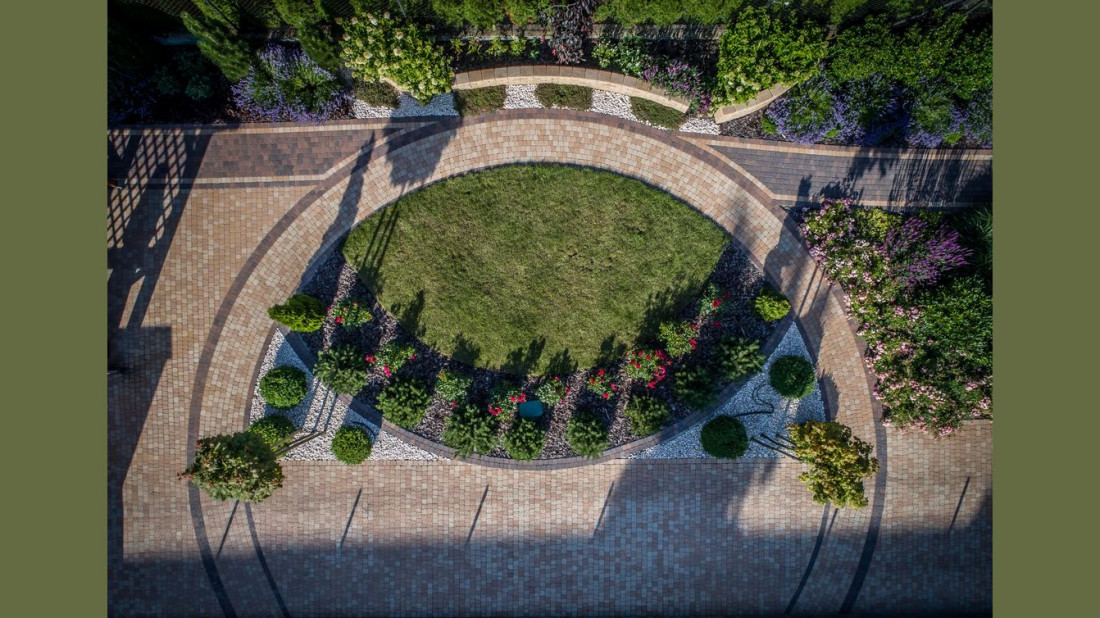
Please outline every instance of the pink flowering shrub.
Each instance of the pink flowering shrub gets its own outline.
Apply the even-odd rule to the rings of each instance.
[[[917,217],[853,208],[849,202],[833,200],[806,214],[800,228],[812,254],[830,278],[844,288],[848,313],[859,325],[858,333],[868,344],[865,361],[877,380],[874,392],[888,413],[887,423],[906,429],[912,428],[940,437],[954,432],[964,419],[991,417],[992,379],[992,297],[979,280],[951,273],[965,264],[966,250],[957,245],[958,233],[932,216]]]
[[[565,396],[571,391],[561,380],[559,375],[552,378],[548,380],[538,387],[535,392],[536,398],[549,408],[551,408],[564,401]]]
[[[599,369],[596,373],[590,376],[588,380],[588,390],[603,399],[609,399],[618,390],[618,386],[604,369]]]
[[[355,329],[372,320],[373,317],[366,307],[366,303],[358,299],[344,299],[333,304],[328,307],[328,314],[333,317],[334,321],[347,329],[351,330]]]
[[[492,388],[489,394],[488,410],[491,415],[496,416],[506,415],[510,416],[516,413],[519,404],[527,401],[527,397],[520,387],[510,382],[504,382],[498,384]]]
[[[391,376],[402,368],[408,361],[416,358],[415,349],[410,346],[400,346],[394,343],[389,343],[379,349],[376,354],[366,356],[366,362],[372,366],[382,367],[381,368],[385,376]]]
[[[667,368],[671,361],[667,353],[662,350],[635,349],[627,358],[625,373],[631,378],[645,381],[648,389],[654,389],[667,375]]]
[[[697,348],[697,328],[692,322],[684,321],[683,322],[667,323],[660,324],[658,337],[664,343],[667,354],[673,358],[684,356]]]

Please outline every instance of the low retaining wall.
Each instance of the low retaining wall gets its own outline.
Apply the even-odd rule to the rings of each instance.
[[[662,90],[642,80],[619,73],[591,68],[554,65],[522,65],[478,70],[456,74],[453,86],[453,90],[465,90],[503,85],[560,84],[583,86],[646,99],[686,113],[690,106],[690,100],[668,95]]]
[[[748,115],[758,110],[763,108],[790,89],[791,85],[780,84],[759,93],[757,97],[744,103],[726,106],[719,109],[715,112],[714,119],[719,124]]]

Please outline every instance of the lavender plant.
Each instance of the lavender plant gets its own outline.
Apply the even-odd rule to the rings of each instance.
[[[350,97],[333,74],[319,67],[301,51],[271,44],[251,68],[247,76],[231,88],[234,102],[243,114],[251,119],[270,121],[320,122],[345,114],[350,103]]]
[[[896,279],[906,288],[934,283],[947,271],[967,265],[966,257],[971,252],[960,245],[958,232],[943,226],[935,230],[930,229],[927,223],[916,217],[905,219],[901,225],[893,227],[887,232],[883,248],[896,273]]]

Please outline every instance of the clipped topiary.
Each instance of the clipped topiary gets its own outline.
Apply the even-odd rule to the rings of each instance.
[[[504,434],[502,443],[511,458],[519,460],[532,460],[537,458],[543,449],[545,438],[545,431],[539,428],[533,420],[525,418],[515,418],[508,431]]]
[[[268,405],[280,409],[287,409],[295,407],[305,398],[308,390],[308,385],[306,373],[294,366],[279,366],[272,369],[264,375],[260,382],[259,387],[260,394]]]
[[[476,452],[487,455],[496,446],[499,427],[499,419],[477,406],[467,405],[458,408],[446,420],[442,439],[445,444],[455,449],[457,457],[466,457]]]
[[[720,340],[717,351],[717,364],[721,377],[728,381],[733,381],[760,371],[766,360],[765,356],[761,353],[759,342],[735,336],[727,336]]]
[[[799,399],[808,395],[813,391],[815,380],[814,368],[811,362],[803,357],[790,355],[779,358],[772,366],[769,373],[770,385],[782,396],[794,399]]]
[[[700,436],[700,442],[704,450],[709,454],[715,457],[725,459],[734,459],[744,454],[748,449],[749,441],[745,427],[739,419],[729,416],[721,415],[712,419],[703,426]]]
[[[598,458],[608,446],[608,431],[603,422],[594,414],[585,411],[581,411],[574,414],[567,425],[566,434],[567,440],[573,450],[581,456],[591,458]]]
[[[343,463],[351,465],[358,464],[370,457],[372,445],[370,433],[361,427],[349,426],[342,426],[336,432],[332,442],[331,449],[334,456]]]
[[[626,416],[630,421],[631,430],[636,436],[643,437],[656,433],[671,417],[668,405],[662,401],[651,397],[633,397],[624,411]]]
[[[427,387],[421,380],[410,377],[403,377],[397,379],[379,393],[376,406],[383,414],[386,419],[401,427],[411,430],[418,425],[424,416],[431,399],[431,395]]]
[[[246,431],[230,435],[221,435],[199,439],[194,462],[183,472],[179,474],[180,478],[189,480],[215,500],[237,500],[254,503],[263,501],[282,485],[284,475],[273,450],[258,434]]]
[[[674,376],[674,389],[677,399],[682,403],[695,410],[704,410],[710,407],[715,401],[715,382],[713,374],[706,367],[698,365],[681,368]]]
[[[341,345],[321,353],[313,371],[315,375],[324,385],[337,394],[354,395],[360,391],[366,384],[368,380],[368,365],[363,355],[353,345]]]
[[[285,440],[294,432],[295,428],[293,422],[286,416],[276,414],[263,417],[252,422],[247,430],[261,437],[272,449],[276,449],[284,444]]]
[[[769,322],[778,320],[784,317],[789,312],[791,307],[787,298],[771,287],[766,285],[759,293],[754,301],[754,311],[758,317]]]
[[[285,304],[274,306],[268,309],[269,316],[274,320],[282,324],[291,330],[302,332],[312,332],[318,330],[322,326],[326,316],[326,307],[321,301],[311,296],[303,294],[296,294],[287,300]]]

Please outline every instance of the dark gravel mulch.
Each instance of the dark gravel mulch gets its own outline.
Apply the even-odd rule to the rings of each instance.
[[[625,352],[616,355],[613,362],[601,365],[620,387],[615,396],[605,400],[585,389],[588,377],[601,367],[573,371],[559,376],[570,388],[564,401],[547,410],[538,425],[547,431],[541,459],[570,457],[575,455],[565,438],[566,426],[574,411],[582,407],[594,411],[609,427],[609,448],[638,439],[630,431],[624,411],[630,396],[645,391],[670,403],[672,422],[689,416],[694,411],[673,399],[672,376],[686,362],[706,361],[714,353],[715,343],[723,334],[730,333],[763,341],[775,327],[758,319],[752,311],[751,302],[764,283],[761,272],[731,243],[725,248],[709,281],[730,293],[724,303],[719,326],[715,325],[714,318],[704,319],[698,315],[698,301],[691,302],[679,317],[693,320],[698,327],[697,349],[687,357],[673,361],[668,377],[650,391],[642,381],[630,380],[623,371]],[[522,386],[523,392],[532,398],[537,387],[552,376],[516,376],[462,364],[425,345],[400,325],[396,317],[381,307],[375,296],[345,261],[338,248],[328,256],[302,291],[323,300],[327,305],[342,298],[357,298],[369,304],[374,319],[358,330],[348,330],[328,320],[320,331],[300,334],[313,353],[344,343],[354,344],[365,354],[391,342],[415,346],[417,356],[396,374],[416,377],[434,386],[438,373],[445,367],[475,380],[469,391],[471,402],[484,407],[489,390],[501,381],[510,380]],[[424,418],[414,432],[439,443],[452,408],[448,403],[434,397]],[[387,378],[378,367],[372,374],[369,383],[356,397],[362,402],[373,406],[379,393],[393,378]],[[500,436],[508,429],[511,420],[503,415]],[[498,446],[490,455],[508,457],[503,448]]]

